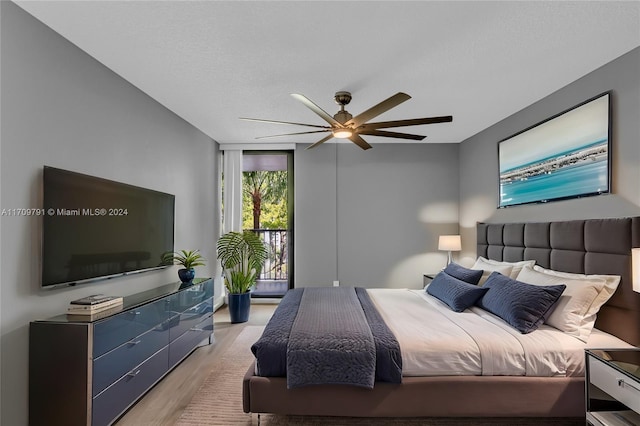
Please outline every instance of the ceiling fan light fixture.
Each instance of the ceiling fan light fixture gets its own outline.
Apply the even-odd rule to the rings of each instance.
[[[336,138],[345,139],[350,137],[354,134],[353,133],[350,129],[344,128],[340,128],[338,129],[334,129],[332,132],[334,137]]]

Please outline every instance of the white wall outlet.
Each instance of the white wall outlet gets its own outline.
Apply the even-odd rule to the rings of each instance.
[[[340,281],[337,280],[333,281],[333,285],[334,287],[338,287],[339,286],[339,282]]]

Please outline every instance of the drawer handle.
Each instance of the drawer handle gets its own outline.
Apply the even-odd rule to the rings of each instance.
[[[200,332],[204,330],[204,329],[196,327],[192,327],[194,328],[190,328],[190,331],[195,331]]]
[[[133,346],[134,346],[142,342],[140,341],[142,340],[139,340],[135,341],[130,341],[126,343]]]
[[[636,391],[640,392],[640,389],[630,383],[626,382],[625,381],[623,378],[619,378],[618,381],[618,386],[623,388],[628,387],[632,388],[633,389]]]
[[[138,370],[127,373],[127,376],[130,377],[134,377],[138,375],[138,374],[142,371],[138,369]]]

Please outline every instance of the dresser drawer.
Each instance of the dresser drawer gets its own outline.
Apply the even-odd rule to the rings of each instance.
[[[161,326],[158,326],[153,329],[145,333],[130,340],[124,344],[107,353],[102,355],[94,360],[93,367],[93,395],[96,395],[118,379],[148,358],[169,343],[169,331]]]
[[[636,412],[640,414],[640,383],[600,361],[590,356],[589,357],[589,379],[591,383],[607,393],[614,398]]]
[[[93,355],[94,359],[103,354],[133,339],[137,336],[141,335],[167,320],[173,315],[169,308],[171,297],[167,297],[146,305],[131,309],[98,322],[94,326],[94,340]]]
[[[213,311],[213,298],[210,298],[181,313],[177,319],[171,319],[172,326],[170,329],[170,341],[174,340],[193,327],[206,317],[211,315]]]
[[[108,425],[119,416],[166,373],[168,369],[168,348],[165,347],[141,364],[133,369],[126,375],[93,399],[92,416],[92,426]]]
[[[184,333],[179,337],[170,343],[169,352],[169,366],[171,368],[179,362],[193,350],[196,346],[199,343],[205,339],[213,333],[213,318],[211,313],[205,318]]]

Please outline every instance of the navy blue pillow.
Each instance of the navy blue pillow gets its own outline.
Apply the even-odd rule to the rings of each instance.
[[[473,285],[477,285],[480,280],[482,276],[484,271],[482,270],[469,269],[455,263],[450,263],[444,270],[447,274],[458,279]]]
[[[564,284],[545,286],[532,285],[515,280],[494,271],[488,278],[483,287],[488,289],[487,293],[476,303],[479,307],[500,317],[523,334],[529,333],[537,329],[544,321],[544,316],[554,305],[566,288]]]
[[[448,305],[454,312],[461,312],[475,304],[477,300],[483,296],[487,290],[483,287],[479,287],[475,285],[467,283],[449,275],[445,272],[439,272],[427,288],[427,293],[437,298]]]

